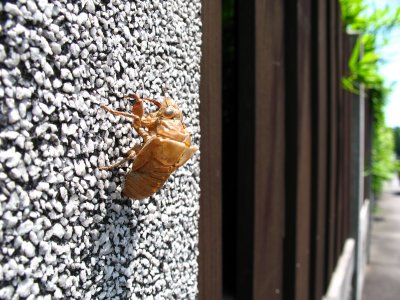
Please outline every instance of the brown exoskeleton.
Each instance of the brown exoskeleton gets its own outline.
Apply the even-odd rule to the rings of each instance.
[[[184,124],[182,113],[176,103],[171,98],[165,98],[162,103],[152,99],[142,98],[135,94],[123,97],[133,100],[132,113],[117,111],[103,105],[100,107],[116,116],[123,116],[132,119],[132,126],[143,139],[144,144],[136,146],[129,150],[121,161],[109,166],[99,167],[102,170],[110,170],[119,167],[126,162],[131,161],[132,166],[126,177],[125,185],[122,192],[124,196],[135,199],[143,199],[150,196],[161,188],[172,172],[187,162],[198,149],[197,147],[191,145],[191,137]],[[144,115],[143,101],[147,101],[156,105],[158,108],[155,112]]]

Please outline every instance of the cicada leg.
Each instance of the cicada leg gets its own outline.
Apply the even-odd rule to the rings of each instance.
[[[122,156],[126,158],[130,156],[133,152],[134,153],[135,157],[137,152],[138,153],[143,146],[144,145],[140,145],[138,144],[134,146],[127,151],[126,152],[122,152]]]
[[[136,156],[136,151],[133,149],[136,147],[134,147],[127,152],[127,156],[118,162],[114,164],[108,166],[98,167],[100,171],[101,170],[111,170],[117,168],[121,166],[128,161],[134,161],[137,155]]]
[[[152,103],[156,105],[157,107],[161,107],[161,103],[158,101],[153,99],[147,98],[143,98],[141,99]]]
[[[125,158],[120,161],[114,164],[108,166],[98,167],[99,170],[107,170],[107,171],[117,168],[121,166],[128,161],[128,158]]]
[[[114,110],[104,105],[101,105],[101,108],[110,113],[114,115],[115,116],[123,116],[129,118],[130,118],[136,121],[136,120],[140,122],[140,117],[134,114],[126,112],[122,112],[120,111]]]
[[[133,119],[135,121],[139,122],[140,125],[140,119],[137,115],[130,113],[117,111],[110,108],[104,105],[101,105],[101,108],[112,114],[116,116],[122,116]],[[136,125],[134,121],[133,126],[137,132],[143,139],[146,142],[150,137],[150,135],[142,128]]]
[[[138,101],[144,100],[152,103],[159,107],[161,106],[161,103],[159,101],[149,98],[141,98],[136,94],[132,93],[132,94],[127,95],[122,98],[127,99],[135,99],[133,100],[140,102]]]
[[[147,98],[141,98],[136,94],[132,94],[122,97],[125,99],[132,99],[134,100],[132,108],[132,113],[140,118],[140,121],[134,120],[132,123],[132,125],[139,134],[140,134],[144,139],[146,135],[145,131],[144,133],[139,133],[139,128],[144,127],[149,127],[149,124],[151,124],[155,121],[153,119],[149,123],[147,119],[143,122],[144,107],[143,106],[143,100],[146,101],[150,102],[158,107],[161,107],[161,103],[158,101],[153,99]]]
[[[143,103],[139,96],[135,94],[131,94],[123,97],[123,99],[133,99],[132,114],[133,114],[139,117],[139,120],[134,120],[132,123],[132,128],[133,126],[136,130],[142,126],[141,124],[141,120],[143,116],[144,112]]]

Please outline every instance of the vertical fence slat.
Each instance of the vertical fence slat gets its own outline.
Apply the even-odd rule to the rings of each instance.
[[[337,43],[336,54],[336,58],[337,62],[336,66],[337,78],[337,113],[336,117],[337,123],[337,167],[338,167],[336,175],[337,187],[336,211],[335,232],[335,262],[339,256],[342,250],[342,233],[343,217],[342,213],[343,201],[343,172],[344,168],[343,161],[343,152],[344,138],[343,134],[344,130],[344,126],[343,122],[344,120],[343,115],[344,111],[343,106],[343,90],[340,88],[341,84],[341,79],[343,63],[342,54],[342,38],[341,25],[337,20],[335,25],[337,32],[336,39]],[[341,17],[339,11],[337,18]]]
[[[284,216],[284,98],[283,15],[283,8],[282,1],[276,0],[270,0],[264,1],[256,0],[256,48],[255,105],[256,126],[255,131],[255,184],[254,231],[255,237],[254,244],[254,268],[253,299],[282,299],[282,280]]]
[[[286,93],[285,114],[286,112],[285,129],[286,146],[285,161],[286,206],[285,223],[285,252],[284,299],[309,299],[310,246],[311,182],[311,93],[310,89],[311,81],[311,0],[299,0],[286,2],[285,15],[285,42],[286,68],[285,73]]]
[[[364,181],[363,177],[364,169],[364,130],[365,120],[364,122],[365,103],[363,86],[361,84],[359,95],[353,95],[352,104],[352,139],[351,176],[352,180],[351,201],[350,236],[356,240],[355,271],[353,278],[353,283],[354,287],[353,292],[353,298],[358,300],[361,299],[362,273],[361,274],[362,262],[361,257],[362,253],[361,244],[362,237],[360,235],[360,213],[363,201],[363,195],[364,189],[363,185]],[[352,36],[353,40],[357,38],[356,36]]]
[[[325,249],[326,237],[325,216],[327,201],[327,175],[328,169],[327,160],[328,112],[328,107],[327,72],[328,68],[327,61],[327,41],[328,37],[327,16],[327,1],[313,0],[314,13],[313,32],[314,32],[313,41],[314,48],[311,56],[316,59],[316,63],[312,77],[313,87],[313,123],[312,128],[313,132],[313,136],[316,140],[313,144],[313,156],[316,161],[313,166],[312,183],[313,201],[312,218],[313,226],[311,235],[312,239],[311,265],[310,290],[310,299],[321,299],[325,291],[326,283],[324,279],[324,275],[326,270],[325,261]]]
[[[351,122],[352,100],[352,95],[348,91],[344,91],[345,95],[346,115],[346,127],[345,131],[346,135],[345,164],[346,170],[345,177],[345,192],[346,202],[344,214],[345,216],[344,232],[345,238],[349,238],[350,226],[350,216],[351,182]],[[348,61],[352,53],[352,49],[354,45],[351,40],[348,34],[344,33],[345,36],[344,41],[344,60],[345,58],[344,67],[344,72],[343,76],[348,76],[349,72]]]
[[[255,0],[248,1],[244,0],[237,0],[237,33],[238,91],[238,155],[236,163],[237,164],[238,184],[236,188],[237,192],[237,205],[236,220],[237,240],[236,244],[237,250],[237,271],[236,294],[236,299],[252,299],[253,295],[254,265],[253,267],[254,255],[254,196],[255,140],[255,27]]]
[[[329,197],[328,195],[327,218],[326,217],[328,233],[327,236],[326,251],[327,265],[326,280],[328,283],[335,265],[335,254],[333,250],[335,246],[335,225],[336,213],[335,215],[337,197],[336,188],[337,150],[336,152],[337,142],[336,117],[337,105],[337,83],[336,60],[336,36],[337,34],[335,25],[337,16],[336,9],[336,1],[329,1],[329,16],[329,43],[328,47],[329,65],[328,73],[329,79],[329,127],[328,134],[329,144],[328,148],[329,164],[329,171],[328,176],[329,178],[328,189]]]
[[[311,105],[310,77],[311,61],[311,6],[310,0],[300,0],[298,3],[298,55],[298,97],[299,105],[298,115],[299,121],[298,126],[299,132],[298,146],[297,201],[296,248],[296,299],[303,300],[309,299],[309,280],[310,238],[310,209],[311,195],[310,191],[311,181],[311,115],[310,111]]]
[[[201,186],[199,233],[199,299],[222,299],[221,258],[221,144],[221,31],[221,2],[211,0],[202,0],[202,21],[203,25],[202,32],[203,36],[202,47],[201,80],[200,93],[201,151],[201,172],[200,176]]]
[[[337,207],[336,236],[336,246],[335,244],[336,259],[340,256],[342,249],[343,216],[344,188],[343,190],[344,174],[344,124],[345,120],[344,115],[345,112],[344,107],[343,91],[341,88],[341,78],[343,71],[343,53],[342,49],[343,43],[341,26],[340,22],[337,22],[337,57],[337,63],[338,83],[337,81],[338,95],[337,99],[338,107],[337,121],[338,133],[338,161],[337,183],[338,192],[337,203]]]

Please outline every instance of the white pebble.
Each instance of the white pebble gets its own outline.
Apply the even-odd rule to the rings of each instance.
[[[21,246],[21,249],[24,254],[29,258],[31,258],[35,256],[35,249],[34,245],[30,242],[23,242]]]
[[[45,64],[44,62],[43,69],[43,70],[47,76],[51,76],[55,74],[54,73],[53,69],[50,64],[46,62]]]
[[[14,294],[14,288],[11,286],[6,286],[0,289],[0,299],[11,300]]]
[[[19,135],[19,133],[15,131],[8,131],[0,133],[0,137],[5,138],[11,140],[15,140]]]
[[[20,10],[17,5],[13,4],[9,2],[7,2],[4,7],[4,11],[11,14],[12,15],[17,16],[21,16],[22,14]]]
[[[31,231],[34,227],[34,225],[32,221],[31,220],[27,220],[20,225],[17,230],[19,236],[23,235]]]
[[[51,55],[52,54],[53,54],[52,50],[49,44],[45,38],[43,37],[40,38],[40,43],[42,50],[46,53]]]
[[[12,125],[13,124],[20,120],[21,118],[17,109],[13,109],[9,112],[8,117],[9,121]]]
[[[63,91],[67,93],[73,93],[75,90],[74,86],[69,82],[65,82],[67,83],[64,83],[63,87]]]
[[[38,9],[36,4],[35,1],[31,0],[28,0],[26,4],[28,9],[31,13],[35,13],[37,10]]]
[[[94,12],[95,14],[95,5],[93,1],[94,0],[87,0],[86,4],[86,8],[88,11],[89,12],[93,14]]]
[[[33,279],[31,278],[27,278],[18,284],[17,290],[16,293],[17,293],[19,297],[25,298],[28,297],[31,292],[31,288],[33,284]]]
[[[53,235],[57,236],[58,238],[62,239],[65,233],[65,229],[63,227],[60,223],[56,223],[52,228],[52,231]]]
[[[84,49],[82,50],[80,55],[82,59],[84,59],[88,58],[89,54],[89,51],[86,49]]]
[[[75,135],[77,133],[78,127],[76,124],[72,124],[69,126],[65,123],[63,123],[61,127],[61,131],[62,135],[70,136],[71,135]]]
[[[83,12],[79,14],[77,18],[77,22],[80,26],[81,25],[84,23],[88,20],[88,15],[84,12]]]
[[[60,195],[63,200],[67,201],[68,199],[68,193],[66,188],[64,187],[60,187]]]
[[[66,68],[62,68],[60,72],[60,75],[61,79],[68,79],[72,80],[73,78],[70,70]]]
[[[74,44],[71,44],[70,49],[71,54],[75,57],[78,57],[80,53],[80,49],[79,44],[78,46],[75,42]]]
[[[6,58],[7,57],[4,46],[2,45],[0,45],[0,61],[4,61]]]
[[[27,88],[18,87],[17,86],[15,95],[16,99],[20,100],[25,98],[29,98],[33,95],[32,94],[31,90]]]
[[[38,71],[38,72],[35,73],[34,78],[38,85],[42,86],[44,83],[45,77],[43,73]]]
[[[11,228],[15,226],[18,222],[19,219],[15,216],[14,217],[10,211],[6,211],[3,215],[4,224],[6,228]]]
[[[7,160],[6,165],[9,168],[13,168],[17,166],[18,166],[18,165],[21,160],[22,154],[18,152],[16,153],[15,154],[15,155],[11,157]]]
[[[23,175],[23,173],[21,169],[20,169],[15,168],[11,169],[10,173],[10,177],[16,180],[21,179],[22,179]]]
[[[62,48],[60,44],[55,42],[52,42],[50,45],[51,49],[53,52],[53,53],[57,55],[61,53],[62,52]]]
[[[60,81],[60,80],[56,78],[57,79],[54,79],[53,83],[53,87],[56,89],[60,88],[62,85],[62,81]]]

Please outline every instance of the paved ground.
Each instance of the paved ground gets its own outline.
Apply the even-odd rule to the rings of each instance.
[[[370,263],[368,267],[364,284],[363,296],[362,300],[400,300],[400,185],[398,180],[394,180],[388,184],[382,197],[378,202],[378,212],[374,218],[372,231],[371,250]]]

